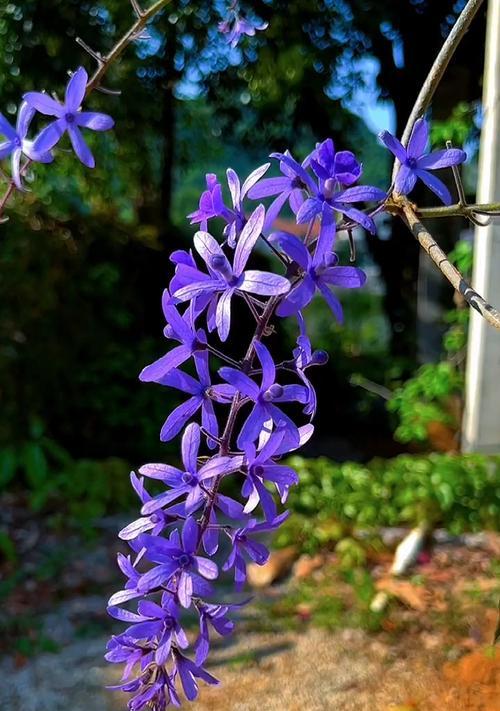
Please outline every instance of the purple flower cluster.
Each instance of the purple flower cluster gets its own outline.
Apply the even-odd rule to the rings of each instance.
[[[261,31],[267,29],[268,23],[250,19],[246,17],[242,16],[238,0],[233,0],[230,4],[227,10],[227,15],[223,21],[218,26],[219,31],[227,36],[227,41],[233,48],[238,45],[243,36],[254,36],[257,31]]]
[[[187,398],[169,414],[161,430],[161,439],[167,442],[182,431],[181,464],[147,463],[130,477],[141,504],[140,516],[119,533],[131,548],[128,557],[120,553],[118,562],[127,582],[109,601],[109,614],[130,625],[108,643],[107,660],[125,664],[124,677],[117,688],[131,693],[130,711],[146,708],[158,711],[180,703],[180,687],[188,699],[196,698],[198,679],[212,685],[218,682],[202,667],[210,651],[211,631],[227,636],[234,626],[229,616],[243,602],[217,598],[213,582],[227,572],[233,577],[236,592],[245,584],[247,562],[263,565],[270,555],[264,540],[286,520],[288,513],[278,508],[286,502],[290,488],[297,483],[297,474],[281,459],[311,438],[317,401],[308,368],[327,362],[326,352],[313,350],[302,313],[317,291],[340,320],[343,312],[332,287],[361,287],[366,279],[360,268],[339,265],[333,250],[338,219],[375,229],[372,218],[353,204],[386,198],[377,188],[353,186],[363,171],[351,152],[336,152],[330,140],[318,145],[303,163],[296,162],[288,152],[274,155],[281,177],[265,178],[270,163],[259,168],[242,183],[232,169],[227,172],[230,203],[225,202],[222,186],[214,175],[207,176],[207,188],[190,220],[202,228],[194,235],[194,251],[176,251],[170,256],[175,271],[163,296],[163,309],[167,324],[163,334],[174,346],[142,371],[140,379],[174,388]],[[298,340],[289,360],[276,364],[269,347],[270,321],[274,315],[296,319]],[[255,331],[245,352],[228,353],[235,309],[246,309],[255,321]],[[281,231],[273,232],[273,224],[287,202],[295,213],[297,223],[308,222],[307,234],[303,238]],[[276,271],[253,270],[251,261],[258,248],[268,249]],[[199,618],[199,634],[191,641],[183,627],[187,610]],[[209,223],[216,218],[224,223],[220,242],[209,231]],[[159,482],[163,490],[150,493],[146,481]],[[251,205],[250,201],[269,197],[270,205]]]
[[[66,88],[64,104],[43,93],[37,92],[27,92],[19,108],[15,129],[0,112],[0,134],[7,139],[0,143],[0,160],[10,157],[12,180],[19,190],[23,190],[22,177],[28,162],[50,163],[55,159],[52,151],[63,135],[67,133],[76,154],[82,163],[88,167],[93,168],[95,164],[94,158],[83,137],[80,128],[85,128],[96,131],[105,131],[113,128],[114,122],[112,118],[102,113],[81,111],[81,107],[87,89],[88,75],[85,69],[80,66],[71,77]],[[37,113],[54,118],[32,141],[27,136],[33,119]],[[28,161],[23,165],[20,164],[24,156]]]

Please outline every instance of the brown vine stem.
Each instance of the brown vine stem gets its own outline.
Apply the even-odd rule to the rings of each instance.
[[[477,311],[493,327],[500,330],[500,313],[466,282],[461,274],[451,262],[424,225],[420,221],[416,209],[408,199],[402,196],[393,196],[393,204],[398,207],[410,230],[421,246],[434,262],[440,271],[448,280],[458,293],[460,293],[467,303]]]
[[[474,18],[482,5],[483,0],[469,0],[456,22],[438,54],[418,95],[404,130],[402,138],[403,145],[407,145],[413,127],[418,118],[422,116],[430,104],[436,90],[439,85],[451,59]],[[396,160],[394,164],[392,178],[394,182],[400,162]]]
[[[500,216],[500,203],[470,204],[465,205],[458,203],[447,206],[441,206],[429,208],[417,208],[416,213],[421,218],[435,218],[459,216],[466,218],[475,213],[483,215]]]
[[[164,8],[172,0],[157,0],[147,10],[143,10],[129,29],[118,41],[106,56],[101,57],[95,53],[93,55],[97,62],[98,66],[96,70],[88,82],[85,96],[87,97],[91,92],[98,88],[103,78],[110,66],[114,64],[121,56],[124,52],[137,38],[150,20]],[[15,185],[11,179],[5,191],[0,200],[0,223],[1,223],[4,210],[11,197],[15,192]]]

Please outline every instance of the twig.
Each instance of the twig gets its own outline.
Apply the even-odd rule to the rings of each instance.
[[[483,0],[469,0],[456,22],[436,58],[415,102],[403,133],[402,140],[403,145],[407,145],[413,127],[418,118],[424,114],[428,107],[452,57],[475,16],[481,7]],[[392,177],[394,181],[399,165],[399,161],[395,160]]]
[[[463,205],[459,203],[447,206],[441,206],[429,208],[416,208],[417,215],[422,218],[436,218],[458,216],[469,218],[469,213],[474,213],[494,217],[500,216],[500,203],[474,204]]]
[[[138,4],[134,9],[138,16],[136,21],[116,44],[109,53],[109,54],[102,58],[102,63],[97,69],[89,81],[86,90],[87,97],[92,91],[98,87],[103,77],[110,65],[114,63],[120,57],[130,44],[134,41],[144,28],[150,19],[163,9],[171,0],[157,0],[148,10],[140,10],[140,14],[137,13]]]
[[[404,197],[393,198],[395,203],[399,203],[402,213],[413,235],[458,293],[462,295],[466,302],[478,312],[493,327],[500,330],[500,313],[492,306],[466,282],[459,271],[452,265],[447,256],[442,250],[420,220],[412,204]]]

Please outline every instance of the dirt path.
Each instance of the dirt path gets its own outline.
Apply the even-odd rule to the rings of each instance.
[[[500,711],[500,658],[476,651],[458,662],[441,667],[434,655],[413,649],[406,654],[398,653],[372,636],[358,630],[346,630],[333,634],[313,628],[301,633],[262,635],[253,633],[235,638],[231,644],[218,647],[209,670],[221,679],[221,687],[203,688],[198,701],[191,707],[199,711],[391,711],[432,711],[451,708],[455,711]],[[11,660],[1,662],[0,705],[10,711],[122,711],[127,707],[123,697],[105,690],[105,685],[116,682],[116,671],[102,661],[103,638],[73,642],[60,654],[42,654],[17,670]]]

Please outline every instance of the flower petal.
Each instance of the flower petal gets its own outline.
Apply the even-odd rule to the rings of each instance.
[[[66,108],[68,112],[76,112],[80,107],[84,98],[88,79],[88,75],[86,71],[83,67],[79,67],[73,74],[70,79],[66,88],[65,99]]]
[[[265,209],[263,205],[258,205],[249,218],[242,231],[237,244],[235,251],[233,266],[233,271],[236,276],[240,276],[262,231],[265,218]]]
[[[216,325],[220,340],[225,343],[229,335],[231,323],[231,300],[234,292],[233,289],[228,289],[220,295],[216,311]]]
[[[255,200],[280,194],[289,190],[291,182],[289,178],[284,176],[280,177],[265,178],[258,183],[248,191],[248,198]]]
[[[36,138],[33,144],[33,151],[36,153],[43,154],[51,150],[58,142],[66,130],[66,123],[64,119],[58,119],[44,128]]]
[[[111,129],[115,124],[113,118],[106,114],[97,112],[80,112],[76,114],[76,122],[78,126],[85,127],[95,131],[106,131]]]
[[[53,99],[45,93],[37,92],[29,92],[24,94],[23,99],[33,108],[45,115],[61,117],[65,114],[65,107],[61,104]]]
[[[401,163],[404,163],[407,157],[407,153],[405,148],[404,148],[399,140],[388,131],[384,130],[378,134],[379,138],[382,142]]]
[[[139,379],[143,382],[157,382],[164,377],[174,368],[185,362],[191,355],[191,350],[184,345],[180,345],[170,351],[159,359],[144,368],[139,375]]]
[[[274,274],[270,272],[266,272],[254,270],[246,270],[243,274],[243,279],[238,285],[238,290],[260,295],[269,296],[274,296],[287,293],[290,289],[290,282],[285,277]]]
[[[414,124],[408,144],[407,149],[407,157],[417,159],[424,153],[428,140],[429,133],[428,128],[428,123],[424,118],[420,118]]]
[[[202,397],[194,396],[187,400],[172,411],[165,422],[160,433],[160,440],[163,442],[169,441],[178,434],[185,424],[196,412],[200,407],[202,403]]]
[[[74,124],[68,126],[68,133],[75,153],[81,162],[86,166],[90,168],[95,168],[95,160],[79,129]]]
[[[466,160],[467,155],[462,149],[445,149],[443,150],[436,151],[420,158],[417,163],[417,168],[426,170],[430,169],[434,170],[448,167],[462,163]]]
[[[296,236],[286,232],[279,231],[271,234],[269,240],[272,244],[277,246],[289,257],[300,266],[303,270],[307,270],[311,261],[309,253],[303,242]]]

